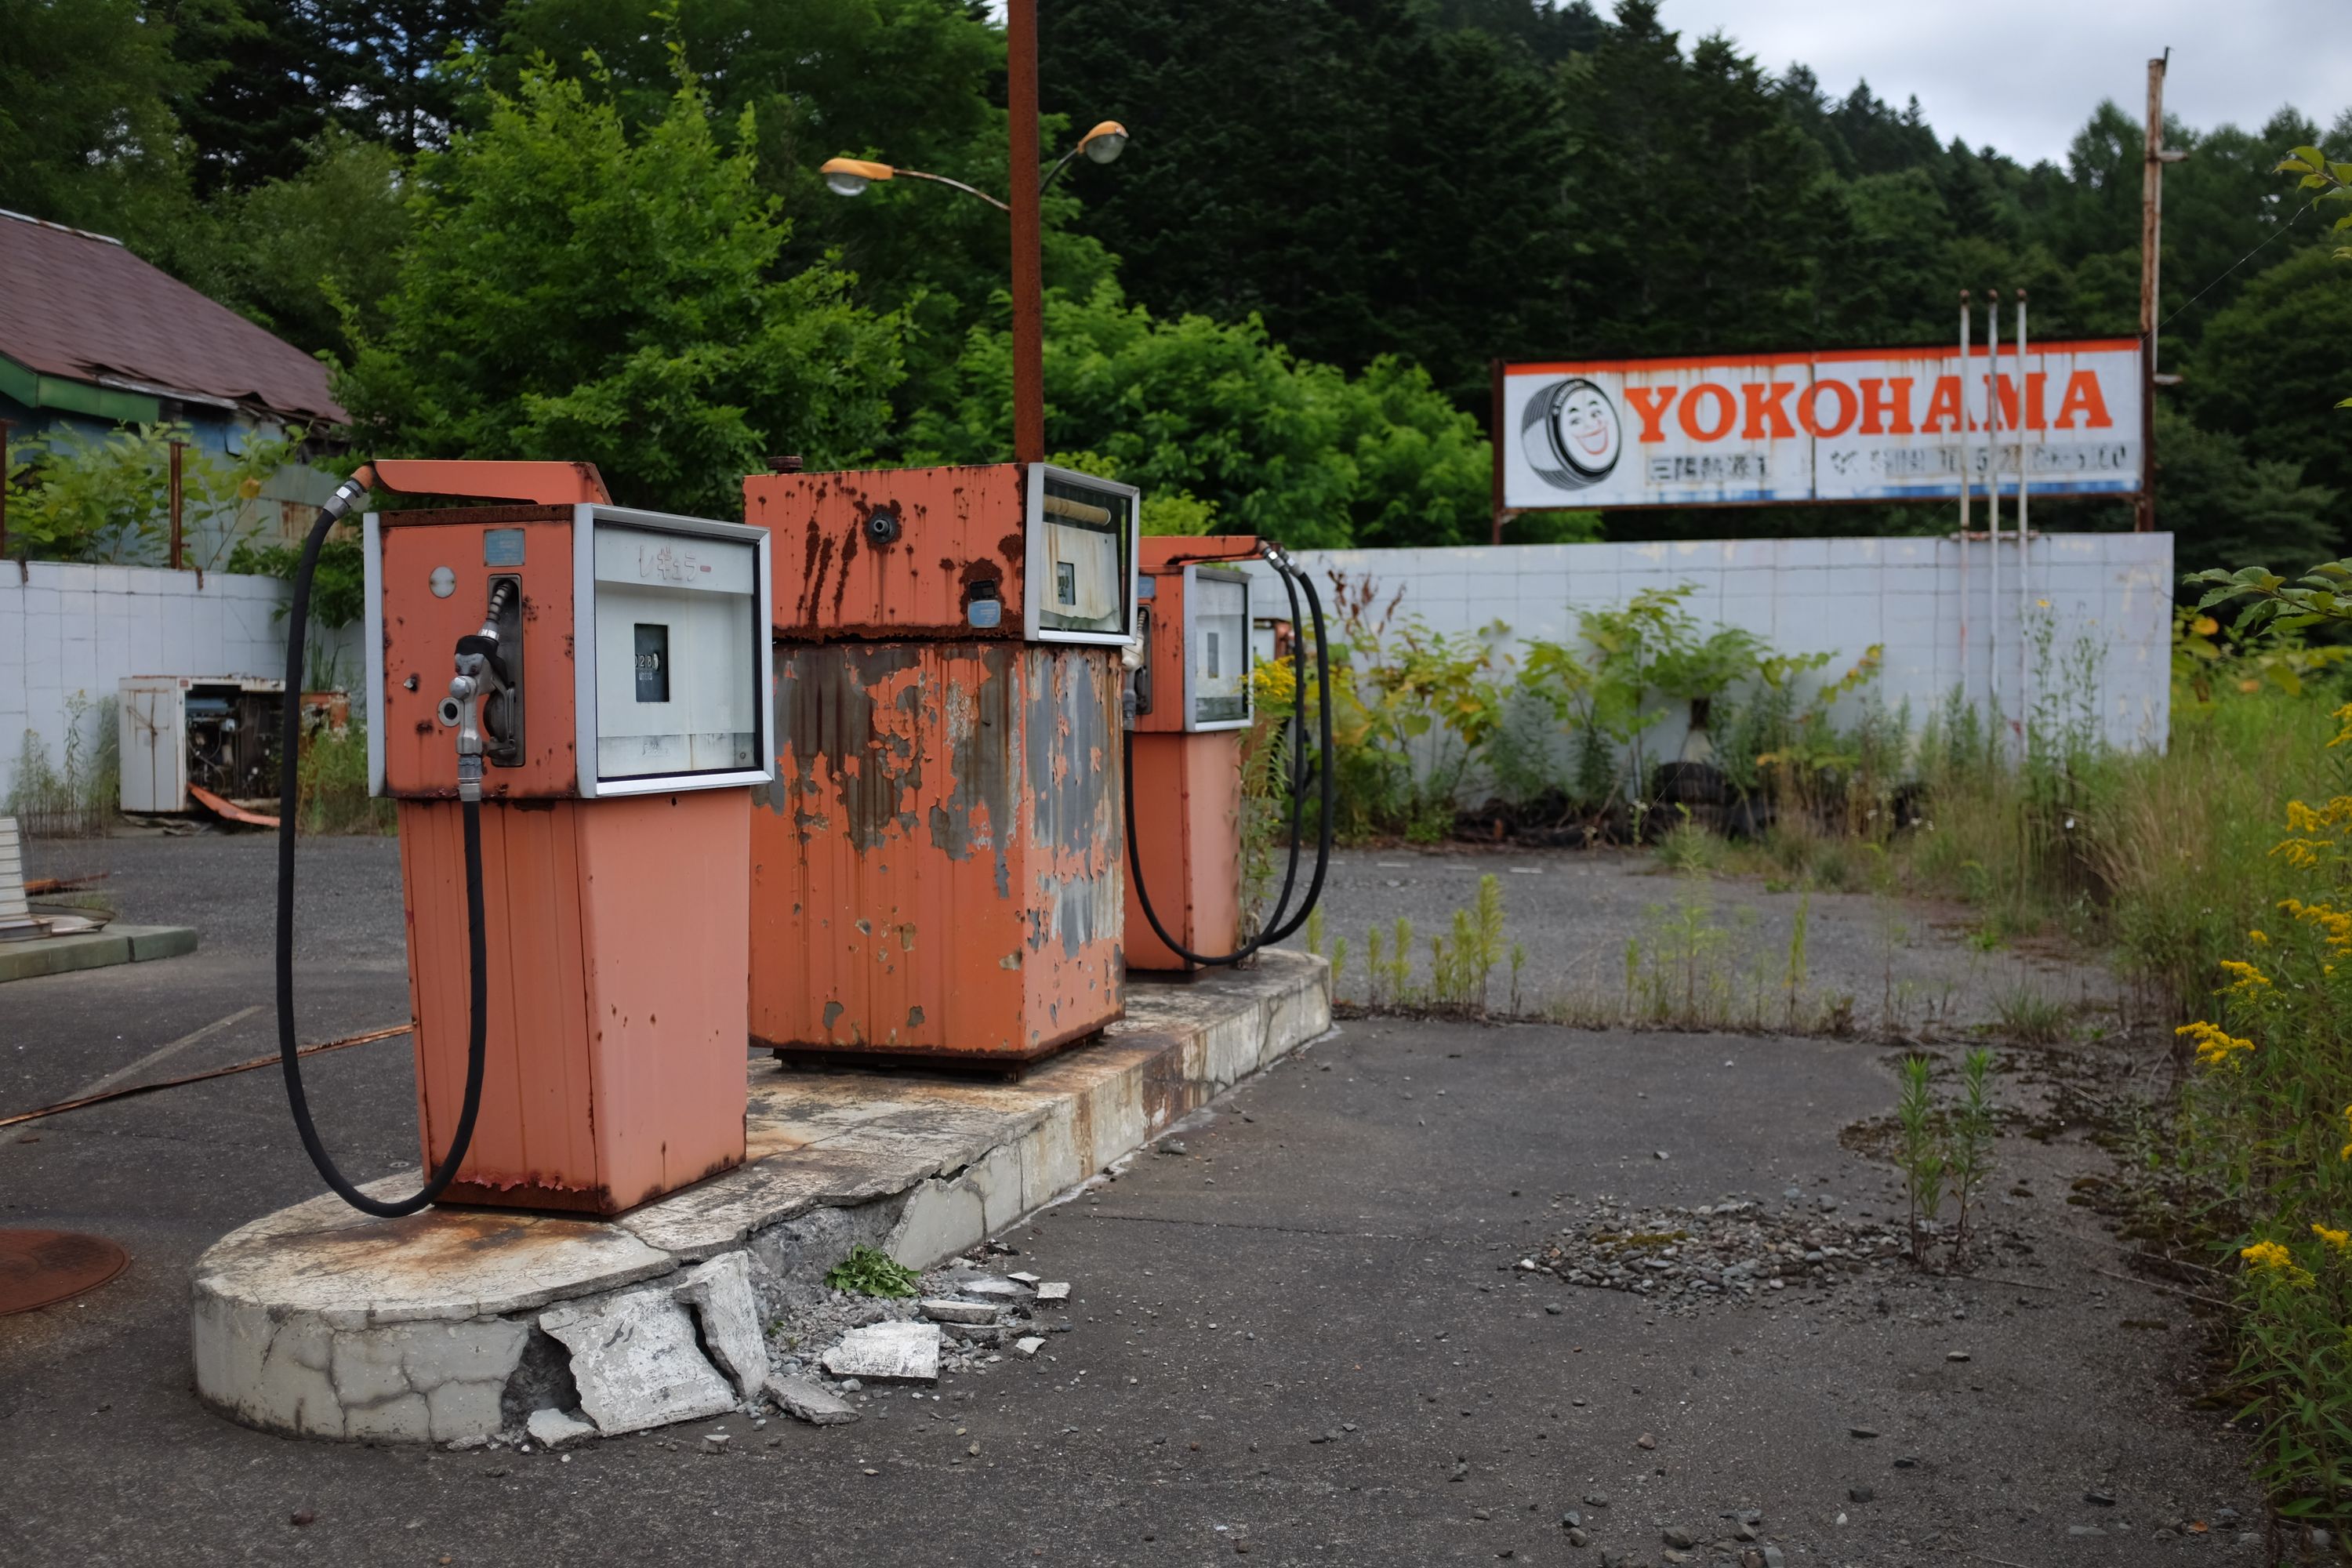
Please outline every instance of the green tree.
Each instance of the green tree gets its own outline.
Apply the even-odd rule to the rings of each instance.
[[[2351,390],[2342,346],[2352,338],[2352,275],[2323,248],[2306,249],[2259,275],[2231,305],[2213,315],[2185,372],[2184,390],[2200,424],[2238,437],[2252,458],[2301,463],[2309,480],[2341,493],[2352,493],[2352,444],[2343,439],[2344,418],[2335,406]]]
[[[1090,456],[1147,493],[1211,509],[1205,521],[1221,532],[1256,532],[1299,547],[1461,542],[1484,536],[1490,456],[1474,421],[1451,406],[1420,369],[1381,359],[1352,379],[1334,367],[1297,359],[1275,342],[1258,319],[1227,326],[1201,316],[1158,320],[1107,282],[1081,300],[1056,292],[1046,302],[1045,362],[1049,447]],[[1010,347],[1003,331],[974,328],[956,365],[950,400],[919,416],[910,440],[915,461],[1002,461],[1010,445]]]
[[[1048,107],[1078,121],[1108,116],[1129,124],[1137,140],[1116,166],[1073,169],[1070,184],[1087,204],[1085,226],[1120,258],[1126,286],[1158,312],[1234,321],[1257,313],[1275,338],[1308,358],[1358,369],[1386,353],[1414,360],[1465,403],[1484,401],[1488,357],[1518,345],[1567,346],[1564,302],[1580,237],[1560,186],[1568,153],[1553,77],[1525,43],[1477,27],[1444,27],[1409,0],[1313,0],[1276,6],[1244,0],[1074,0],[1055,9],[1041,33],[1041,78]]]
[[[187,175],[172,103],[201,79],[201,71],[174,58],[172,27],[137,0],[0,0],[0,206],[132,239],[162,235],[187,210]]]
[[[222,190],[174,246],[173,268],[193,286],[306,351],[350,357],[355,346],[350,331],[382,332],[384,305],[399,282],[402,249],[411,231],[404,161],[389,147],[331,127],[291,176],[267,180],[249,190]]]
[[[748,110],[730,152],[711,122],[704,91],[689,79],[675,90],[667,114],[632,140],[610,101],[593,101],[580,83],[529,71],[514,95],[488,94],[484,126],[419,159],[411,212],[415,230],[380,335],[366,334],[338,385],[365,449],[434,457],[572,458],[597,462],[619,499],[725,516],[740,509],[740,478],[772,452],[801,452],[815,466],[837,466],[865,458],[887,430],[888,393],[899,375],[898,321],[854,304],[845,274],[821,267],[780,275],[774,264],[788,235],[775,199],[759,190]]]
[[[2158,512],[2161,526],[2175,534],[2175,562],[2182,572],[2252,563],[2284,571],[2345,552],[2340,491],[2303,482],[2304,462],[2281,458],[2251,458],[2238,436],[2201,428],[2186,415],[2160,403],[2157,410]]]

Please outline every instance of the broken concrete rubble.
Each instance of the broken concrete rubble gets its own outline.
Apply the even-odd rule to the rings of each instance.
[[[843,1425],[859,1420],[859,1412],[847,1401],[808,1378],[772,1374],[763,1386],[767,1396],[778,1408],[801,1420],[820,1426]]]
[[[939,1375],[940,1332],[937,1325],[927,1321],[890,1321],[851,1331],[823,1357],[825,1369],[835,1376],[870,1381],[934,1383]]]
[[[926,1317],[942,1323],[975,1325],[994,1324],[1003,1309],[991,1302],[971,1302],[933,1299],[921,1301],[920,1310]]]
[[[768,1357],[751,1284],[751,1258],[746,1252],[731,1252],[701,1264],[689,1272],[674,1291],[679,1300],[691,1306],[699,1319],[703,1339],[718,1366],[731,1380],[740,1396],[748,1400],[755,1394],[769,1373]]]
[[[598,1435],[599,1429],[593,1423],[551,1408],[533,1411],[525,1425],[529,1438],[551,1450],[557,1449]]]
[[[604,1433],[621,1433],[718,1415],[734,1408],[735,1395],[698,1350],[688,1310],[668,1290],[656,1287],[635,1289],[591,1304],[557,1306],[540,1314],[540,1327],[570,1348],[583,1410]]]

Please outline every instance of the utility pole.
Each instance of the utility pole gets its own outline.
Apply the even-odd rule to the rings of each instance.
[[[1045,456],[1042,347],[1042,279],[1036,0],[1009,0],[1006,9],[1007,88],[1010,141],[1011,269],[1013,328],[1014,458],[1022,464],[1042,462]]]
[[[2186,159],[2188,153],[2163,147],[2162,95],[2169,52],[2168,47],[2162,57],[2148,59],[2143,184],[2142,258],[2139,320],[2142,353],[2141,419],[2142,463],[2135,527],[2139,532],[2154,529],[2155,497],[2154,408],[2158,376],[2158,312],[2163,165]]]

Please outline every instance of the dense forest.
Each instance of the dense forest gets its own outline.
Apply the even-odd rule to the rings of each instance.
[[[1257,529],[1303,544],[1445,542],[1485,536],[1490,358],[1945,341],[1960,287],[2029,288],[2036,337],[2136,331],[2141,128],[2113,102],[2089,103],[2063,167],[1939,138],[1917,107],[1761,68],[1734,38],[1678,36],[1647,0],[1600,13],[1584,0],[1057,0],[1042,7],[1042,68],[1051,148],[1109,117],[1134,132],[1116,163],[1076,162],[1047,199],[1049,440],[1056,450],[1146,486],[1153,527]],[[837,198],[814,171],[835,153],[870,156],[1003,189],[1003,43],[984,5],[940,0],[0,0],[0,206],[104,232],[332,363],[362,447],[422,454],[589,457],[628,499],[724,512],[740,472],[783,451],[820,463],[996,458],[1009,444],[1003,219],[979,201],[906,181]],[[2352,112],[2326,123],[2284,108],[2261,127],[2173,127],[2165,200],[2163,369],[2182,376],[2159,406],[2159,523],[2180,533],[2180,564],[2296,564],[2352,551],[2352,446],[2336,430],[2352,328],[2352,267],[2333,258],[2328,222],[2273,165],[2296,143],[2352,143]],[[1531,516],[1519,538],[1935,530],[1951,525],[1940,508]],[[2111,502],[2036,507],[2046,527],[2115,527],[2122,511]]]

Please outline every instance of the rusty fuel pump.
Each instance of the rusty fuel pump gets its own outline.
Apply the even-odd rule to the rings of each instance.
[[[290,1105],[306,1149],[331,1188],[364,1213],[396,1216],[441,1200],[614,1214],[741,1163],[745,1153],[743,1046],[748,887],[709,870],[748,859],[751,787],[772,780],[768,534],[759,528],[613,507],[593,466],[570,464],[379,461],[341,488],[306,540],[289,610],[277,948],[280,1047]],[[335,1168],[312,1125],[297,1059],[291,973],[299,711],[310,581],[323,536],[371,489],[516,504],[369,513],[363,526],[370,790],[397,801],[425,1186],[396,1201],[364,1193]]]
[[[1135,633],[1138,495],[1133,488],[1039,464],[754,476],[745,481],[747,518],[773,531],[776,779],[752,811],[751,1035],[788,1058],[901,1058],[973,1066],[1018,1065],[1090,1036],[1123,1016],[1122,683]]]
[[[1333,846],[1335,804],[1328,663],[1321,604],[1311,581],[1276,544],[1249,537],[1158,538],[1141,540],[1140,659],[1129,684],[1125,802],[1129,858],[1127,962],[1129,971],[1186,973],[1241,962],[1297,931],[1320,898]],[[1251,578],[1237,566],[1253,558],[1267,563],[1286,588],[1294,632],[1290,648],[1297,703],[1286,749],[1290,831],[1285,873],[1276,902],[1255,937],[1242,941],[1241,843],[1243,742],[1253,722]],[[1295,904],[1309,778],[1320,780],[1317,861],[1307,889]],[[1305,718],[1308,685],[1300,610],[1303,591],[1314,629],[1318,747],[1310,771]]]

